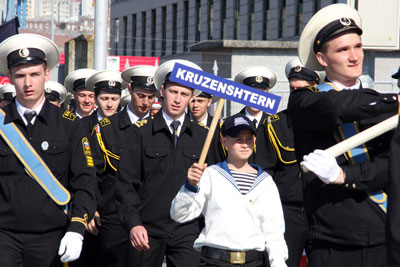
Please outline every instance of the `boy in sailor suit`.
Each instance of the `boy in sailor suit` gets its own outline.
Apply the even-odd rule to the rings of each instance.
[[[173,201],[171,208],[171,217],[176,221],[181,223],[189,221],[203,214],[205,218],[205,227],[194,244],[195,249],[201,250],[201,266],[244,266],[248,267],[259,266],[286,266],[287,248],[284,238],[284,221],[282,208],[277,188],[271,177],[256,164],[249,164],[248,160],[253,152],[255,139],[255,130],[250,120],[244,114],[237,114],[226,119],[221,129],[221,142],[228,150],[227,160],[209,167],[195,163],[188,169],[188,179]]]

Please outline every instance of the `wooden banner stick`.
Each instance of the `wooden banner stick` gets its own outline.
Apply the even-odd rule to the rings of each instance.
[[[220,117],[225,100],[223,97],[218,100],[218,104],[212,121],[206,139],[198,162],[201,166],[204,164],[210,145],[215,132],[216,127],[220,118]]]
[[[333,156],[336,157],[342,154],[351,149],[369,141],[397,127],[399,119],[399,115],[395,115],[363,131],[337,144],[324,150]],[[302,161],[300,164],[304,172],[308,171],[304,166]]]

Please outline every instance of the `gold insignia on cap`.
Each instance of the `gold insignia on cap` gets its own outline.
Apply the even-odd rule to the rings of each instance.
[[[154,78],[149,76],[147,79],[147,83],[150,85],[152,85],[154,82]]]
[[[256,76],[255,80],[257,83],[261,83],[263,80],[264,79],[260,76]]]
[[[345,26],[350,26],[351,24],[351,20],[349,18],[345,17],[344,17],[339,20],[342,25]]]
[[[19,56],[23,58],[28,57],[30,53],[29,50],[30,49],[25,48],[21,48],[19,51]]]
[[[52,89],[48,87],[46,88],[45,89],[46,94],[47,93],[51,93],[52,91]]]
[[[112,87],[116,86],[116,81],[114,80],[109,80],[108,83],[108,85]]]
[[[299,65],[295,67],[294,70],[296,72],[300,72],[302,70],[302,66]]]

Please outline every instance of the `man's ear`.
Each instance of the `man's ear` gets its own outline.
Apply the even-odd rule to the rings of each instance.
[[[163,97],[164,97],[164,85],[162,85],[160,91],[160,96]]]
[[[46,67],[44,71],[45,73],[45,80],[47,83],[50,79],[50,69]]]
[[[128,90],[130,95],[134,94],[133,93],[133,89],[131,85],[131,83],[129,83],[128,86]]]
[[[322,53],[321,52],[317,52],[316,55],[317,60],[321,66],[322,65],[324,67],[326,67],[328,64],[326,60],[326,56]]]
[[[208,99],[208,102],[207,107],[210,107],[212,103],[212,99]]]

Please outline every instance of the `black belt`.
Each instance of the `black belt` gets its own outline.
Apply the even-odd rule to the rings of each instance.
[[[211,258],[227,262],[229,262],[232,264],[244,264],[247,262],[249,262],[263,259],[263,252],[255,250],[243,251],[230,251],[211,247],[203,246],[201,250],[201,256],[208,257],[206,258]]]

